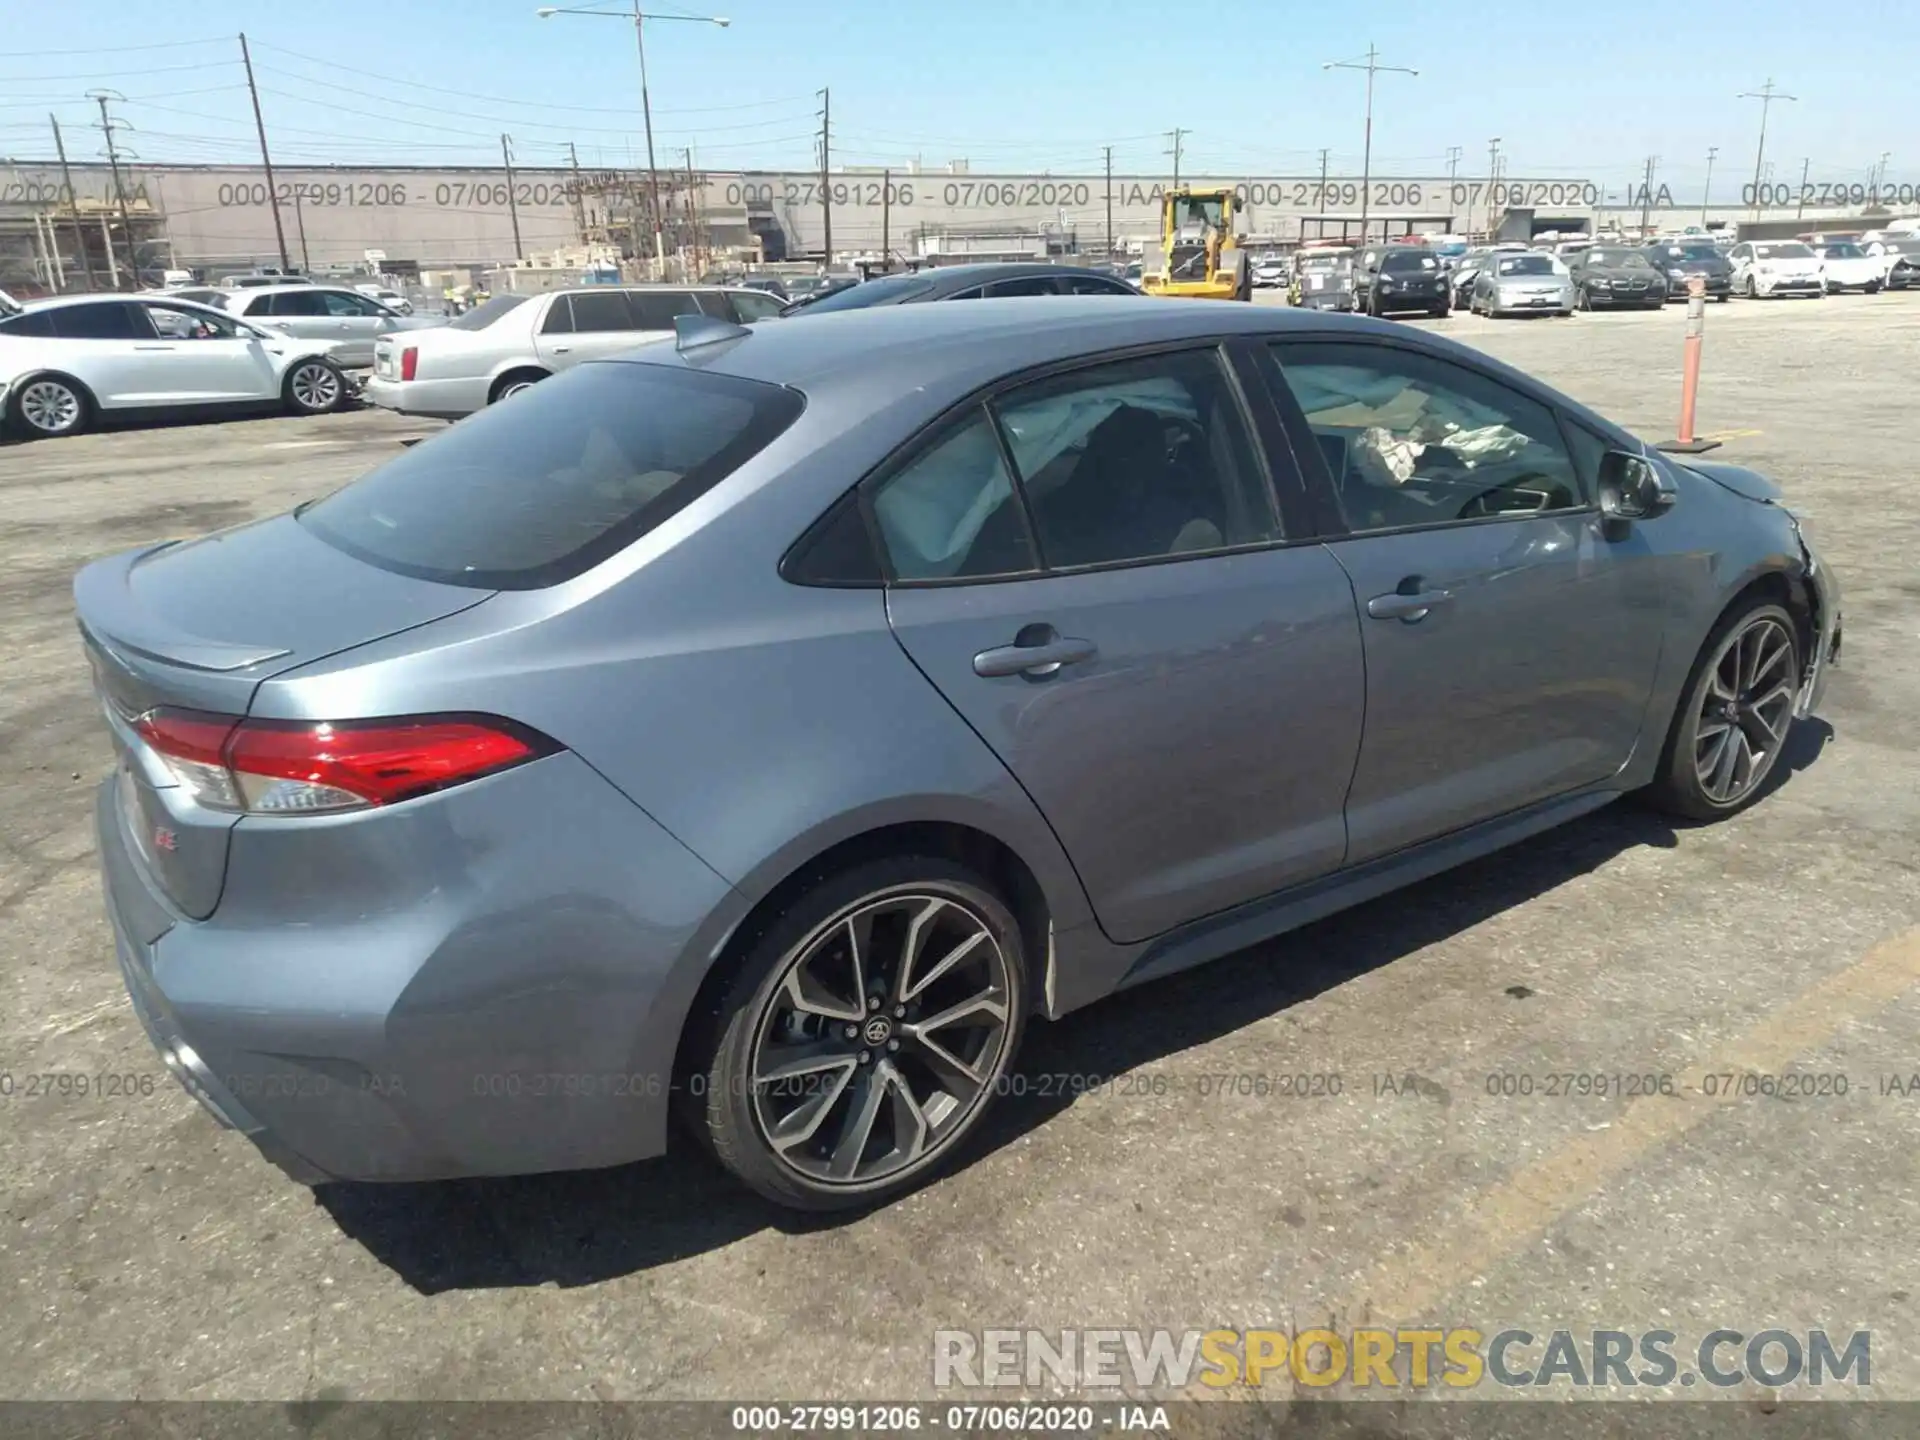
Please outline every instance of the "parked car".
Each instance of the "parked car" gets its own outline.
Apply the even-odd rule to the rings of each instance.
[[[1121,278],[1134,290],[1139,293],[1143,293],[1143,263],[1139,261],[1132,261],[1123,268]]]
[[[1364,252],[1354,268],[1355,307],[1377,317],[1416,310],[1436,318],[1445,318],[1451,311],[1451,296],[1447,273],[1438,258],[1423,246],[1393,246],[1375,252]]]
[[[1920,289],[1920,236],[1882,233],[1867,239],[1862,246],[1863,251],[1877,260],[1882,265],[1883,287],[1890,290]]]
[[[108,418],[243,408],[282,408],[294,414],[317,414],[337,409],[349,392],[331,343],[267,332],[211,307],[169,297],[99,295],[55,299],[37,303],[0,322],[0,411],[17,431],[35,439],[70,436]]]
[[[1824,294],[1825,288],[1820,259],[1807,244],[1797,241],[1743,241],[1733,246],[1728,256],[1732,266],[1731,282],[1735,293],[1750,299],[1797,294],[1817,298]]]
[[[593,285],[543,294],[499,294],[435,328],[379,337],[374,343],[373,370],[363,392],[368,402],[401,413],[455,420],[515,395],[583,360],[603,357],[673,337],[676,316],[704,314],[732,323],[767,319],[782,310],[778,298],[756,290],[698,287]]]
[[[1457,308],[1468,304],[1475,278],[1489,255],[1505,253],[1529,253],[1529,247],[1515,242],[1502,242],[1489,246],[1472,246],[1453,259],[1448,275],[1453,304]]]
[[[747,275],[738,282],[741,288],[759,291],[775,296],[784,302],[791,298],[788,288],[778,275]]]
[[[795,305],[807,303],[862,283],[861,277],[854,274],[837,273],[793,278],[786,282],[790,300]]]
[[[1354,258],[1351,251],[1343,247],[1304,250],[1297,258],[1289,295],[1290,304],[1297,307],[1351,312],[1355,304],[1353,281]]]
[[[1708,297],[1722,304],[1729,299],[1732,287],[1732,265],[1712,241],[1704,238],[1674,237],[1647,248],[1646,254],[1651,264],[1667,278],[1667,298],[1685,300],[1689,295],[1690,280],[1697,274],[1701,279]]]
[[[250,288],[230,295],[224,308],[258,326],[305,338],[337,341],[331,356],[349,369],[373,366],[376,340],[383,335],[435,328],[446,323],[443,316],[403,316],[355,289],[307,284]]]
[[[219,283],[227,290],[237,290],[294,284],[312,284],[310,277],[292,273],[269,271],[230,275],[222,278]]]
[[[1476,269],[1469,300],[1470,311],[1492,317],[1517,314],[1542,313],[1570,316],[1578,302],[1574,284],[1566,267],[1544,252],[1490,253]]]
[[[1665,305],[1668,291],[1668,278],[1655,268],[1641,249],[1617,246],[1594,246],[1573,253],[1566,259],[1579,309],[1620,308],[1659,308]]]
[[[1103,271],[1041,262],[1006,262],[945,266],[883,277],[845,290],[801,301],[783,312],[789,319],[854,309],[941,301],[992,298],[1080,295],[1138,296],[1138,292],[1128,282]]]
[[[1843,632],[1838,588],[1770,481],[1739,466],[1669,458],[1577,402],[1479,352],[1397,326],[1273,307],[1065,300],[883,307],[749,329],[692,321],[682,339],[587,364],[407,450],[347,487],[280,517],[93,562],[74,581],[76,609],[118,761],[95,810],[108,913],[135,1014],[189,1093],[300,1179],[397,1180],[615,1165],[662,1152],[674,1108],[738,1177],[777,1203],[816,1211],[873,1204],[921,1183],[959,1154],[1013,1071],[1028,1016],[1057,1016],[1540,833],[1634,790],[1699,821],[1735,814],[1765,793],[1794,719],[1816,709]]]
[[[1252,269],[1252,284],[1257,288],[1280,288],[1287,284],[1289,277],[1289,268],[1285,257],[1270,254],[1254,262]]]
[[[1826,292],[1831,294],[1853,289],[1872,295],[1882,289],[1886,278],[1886,269],[1879,257],[1867,253],[1858,243],[1848,240],[1828,240],[1812,243],[1809,247],[1821,262],[1820,269]]]
[[[415,308],[410,300],[399,292],[387,286],[371,283],[361,283],[351,287],[357,292],[396,313],[405,316],[413,315]]]
[[[154,298],[184,300],[216,308],[225,308],[226,301],[234,296],[235,292],[211,286],[189,284],[144,292]]]

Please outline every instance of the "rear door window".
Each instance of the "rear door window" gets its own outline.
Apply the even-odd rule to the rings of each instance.
[[[676,317],[685,314],[697,315],[701,313],[700,305],[692,293],[683,291],[634,291],[627,293],[632,305],[634,318],[632,328],[651,331],[672,331]],[[580,324],[576,309],[576,325]],[[581,297],[575,296],[576,304]]]
[[[624,332],[636,328],[635,318],[629,306],[627,293],[619,290],[608,290],[603,292],[586,292],[574,293],[567,297],[571,308],[574,333]]]
[[[1039,275],[1016,278],[994,283],[986,287],[986,298],[998,298],[1052,295],[1059,293],[1058,282],[1054,276]]]
[[[275,317],[313,317],[326,316],[329,312],[324,296],[316,291],[289,291],[268,296],[267,313]],[[256,307],[248,313],[259,313]]]
[[[52,312],[56,331],[61,338],[115,340],[154,338],[155,333],[141,310],[129,302],[65,305]]]
[[[300,522],[325,541],[371,565],[432,581],[488,589],[533,589],[560,582],[608,558],[719,483],[789,426],[805,407],[801,395],[782,386],[660,365],[589,362],[526,391],[509,406],[489,407],[393,459],[337,492],[296,512]]]

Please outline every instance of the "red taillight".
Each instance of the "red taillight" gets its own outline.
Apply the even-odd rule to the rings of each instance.
[[[509,722],[486,716],[432,716],[344,722],[249,720],[164,708],[142,717],[136,729],[202,804],[217,808],[272,814],[311,813],[389,804],[452,786],[552,752],[559,747],[545,737]]]
[[[416,377],[418,363],[419,351],[417,347],[406,347],[401,351],[400,380],[412,382]]]

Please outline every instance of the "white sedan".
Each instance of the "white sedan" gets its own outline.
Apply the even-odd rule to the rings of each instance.
[[[100,295],[40,301],[0,321],[0,414],[31,439],[69,436],[108,416],[240,408],[281,408],[298,415],[336,410],[348,396],[347,380],[330,355],[333,344],[266,332],[211,307],[173,298]]]

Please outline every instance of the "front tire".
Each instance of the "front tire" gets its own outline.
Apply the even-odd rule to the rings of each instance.
[[[1017,1051],[1030,999],[1020,923],[991,883],[964,865],[934,856],[899,856],[866,863],[822,879],[778,915],[753,939],[714,1016],[714,1040],[687,1081],[715,1157],[749,1187],[780,1205],[812,1212],[864,1207],[890,1200],[930,1179],[958,1152],[1003,1085]]]
[[[318,358],[309,358],[296,363],[287,374],[283,389],[283,397],[288,410],[295,415],[315,415],[329,413],[339,408],[345,399],[347,388],[344,374],[330,361]]]
[[[1798,628],[1792,616],[1777,604],[1756,600],[1722,617],[1703,647],[1670,730],[1657,778],[1645,793],[1657,807],[1696,821],[1714,820],[1731,815],[1753,803],[1776,764],[1791,728],[1801,671]]]
[[[11,416],[20,432],[29,438],[40,439],[61,438],[81,433],[87,428],[92,414],[89,398],[77,383],[56,375],[42,375],[29,380],[14,393],[10,406]]]

